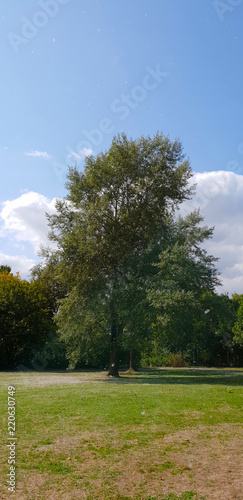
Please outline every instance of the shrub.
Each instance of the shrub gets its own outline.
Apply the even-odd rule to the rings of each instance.
[[[179,353],[169,353],[169,354],[165,363],[165,366],[172,367],[187,367],[188,365],[188,364],[183,355],[180,351]]]

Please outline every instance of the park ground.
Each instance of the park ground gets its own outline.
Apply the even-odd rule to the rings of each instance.
[[[224,370],[208,369],[144,369],[134,375],[121,372],[120,379],[109,379],[105,372],[37,373],[0,373],[0,414],[1,422],[0,447],[0,499],[35,500],[39,499],[94,500],[183,500],[242,500],[243,482],[243,428],[243,370],[237,369]],[[7,491],[8,457],[8,419],[7,402],[9,385],[16,388],[16,493],[11,493]]]

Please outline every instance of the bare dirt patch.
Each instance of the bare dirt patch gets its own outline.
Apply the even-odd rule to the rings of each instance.
[[[203,496],[208,500],[242,500],[243,482],[242,464],[243,460],[243,430],[239,424],[225,424],[217,426],[202,426],[162,436],[143,448],[138,440],[122,441],[117,429],[112,433],[104,435],[101,430],[94,432],[82,432],[76,438],[58,437],[52,444],[39,446],[39,451],[51,450],[53,461],[61,453],[65,456],[64,463],[71,466],[73,472],[70,476],[41,473],[32,470],[22,474],[18,482],[18,491],[20,496],[16,495],[16,499],[31,500],[37,499],[70,500],[93,498],[101,500],[116,499],[118,494],[141,500],[145,499],[150,495],[162,498],[171,493],[180,494],[184,491],[194,491]],[[4,500],[8,498],[3,496]]]
[[[164,484],[163,491],[167,494],[171,492],[179,494],[183,491],[190,490],[196,491],[202,495],[205,495],[207,500],[242,500],[243,482],[243,431],[241,426],[237,424],[225,424],[217,427],[204,427],[176,432],[172,435],[168,435],[163,438],[163,447],[166,452],[166,461],[177,464],[174,471],[169,469],[163,473]]]
[[[120,493],[133,497],[138,491],[138,485],[145,486],[150,495],[162,495],[166,496],[170,493],[180,494],[184,491],[192,490],[205,496],[207,500],[242,500],[243,482],[243,430],[239,424],[225,424],[220,426],[210,428],[204,427],[177,432],[163,437],[142,451],[132,451],[128,462],[126,457],[120,465],[123,474],[116,480],[117,488]]]
[[[49,385],[56,384],[60,385],[64,384],[81,384],[89,382],[103,381],[101,380],[108,381],[107,372],[74,372],[76,373],[63,372],[59,373],[55,372],[38,372],[38,378],[36,372],[20,372],[16,373],[8,373],[7,376],[8,384],[29,385],[33,387],[47,386]]]

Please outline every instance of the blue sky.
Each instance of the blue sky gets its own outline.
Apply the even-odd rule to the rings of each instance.
[[[10,262],[15,272],[19,269],[24,276],[35,259],[39,243],[46,242],[45,209],[54,210],[53,198],[64,196],[67,165],[82,165],[85,154],[109,148],[113,135],[122,132],[133,138],[161,131],[172,139],[179,137],[198,177],[198,197],[203,188],[205,221],[216,227],[216,223],[224,226],[224,240],[216,236],[212,244],[218,258],[232,225],[242,212],[243,137],[242,124],[242,103],[243,69],[242,64],[243,0],[137,0],[120,2],[112,0],[22,0],[3,3],[1,10],[1,84],[0,161],[2,181],[0,185],[1,220],[0,255],[1,263]],[[243,259],[228,263],[226,248],[220,270],[225,278],[223,290],[243,292]],[[215,172],[214,181],[220,188],[216,196],[221,196],[220,215],[214,205],[212,214],[212,179],[211,172]],[[223,217],[233,205],[235,210],[227,226]],[[234,249],[237,255],[243,252],[243,240],[236,241]],[[234,230],[243,233],[241,225]],[[227,248],[232,260],[232,248]]]

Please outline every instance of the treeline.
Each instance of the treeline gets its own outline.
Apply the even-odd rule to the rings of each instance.
[[[108,321],[104,314],[95,318],[95,314],[86,315],[85,322],[75,316],[71,319],[72,305],[64,301],[58,314],[60,292],[58,288],[54,291],[38,277],[29,282],[21,279],[18,274],[14,276],[10,271],[0,271],[0,370],[18,370],[22,371],[76,368],[86,368],[109,369],[110,334]],[[147,309],[143,303],[143,311],[138,312],[134,311],[134,324],[139,323],[132,331],[126,326],[118,339],[119,345],[118,357],[120,367],[136,369],[142,366],[243,366],[243,295],[235,295],[231,298],[224,294],[218,295],[209,291],[203,291],[198,301],[185,304],[184,297],[179,298],[183,301],[178,305],[178,300],[164,305],[167,315],[157,315],[148,302]],[[72,322],[72,328],[67,327]]]
[[[134,368],[141,366],[181,366],[190,365],[239,366],[243,364],[243,295],[234,295],[231,299],[225,294],[216,294],[216,287],[220,284],[216,267],[217,259],[206,252],[203,243],[213,235],[213,229],[204,225],[198,210],[183,218],[177,214],[179,205],[194,194],[189,182],[192,171],[182,152],[182,146],[177,140],[173,142],[159,133],[154,138],[142,137],[135,141],[127,139],[125,135],[115,137],[109,150],[96,156],[87,156],[83,172],[74,167],[69,169],[66,199],[56,201],[56,214],[48,216],[50,231],[49,238],[56,243],[56,250],[42,249],[43,263],[34,267],[29,283],[12,274],[10,269],[2,267],[0,278],[0,301],[1,341],[0,369],[24,369],[107,368],[109,376],[118,376],[119,366]]]

